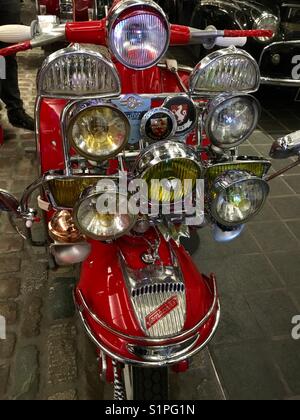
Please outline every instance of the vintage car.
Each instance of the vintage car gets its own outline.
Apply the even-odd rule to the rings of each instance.
[[[263,84],[271,85],[300,87],[300,0],[157,0],[164,8],[173,22],[184,24],[203,29],[212,24],[220,29],[230,28],[235,29],[273,29],[274,35],[273,39],[265,38],[252,39],[248,41],[246,48],[256,59],[260,66]]]

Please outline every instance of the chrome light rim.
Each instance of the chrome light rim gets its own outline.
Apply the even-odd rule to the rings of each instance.
[[[88,102],[79,104],[75,103],[73,108],[70,109],[68,114],[67,119],[66,133],[69,145],[73,147],[79,155],[89,160],[94,161],[101,162],[106,161],[116,156],[124,150],[129,142],[131,126],[128,117],[118,108],[114,105],[110,103],[99,101],[101,102],[88,101]],[[116,112],[123,120],[125,125],[126,135],[126,139],[122,145],[112,153],[102,156],[98,156],[84,152],[78,147],[73,138],[72,131],[77,118],[81,115],[80,114],[85,112],[88,110],[99,109],[102,108],[109,108]]]
[[[243,93],[248,94],[257,92],[260,86],[261,81],[260,76],[260,69],[258,64],[254,57],[246,51],[237,48],[233,46],[227,48],[215,51],[208,55],[196,65],[190,77],[190,83],[189,90],[190,94],[200,94],[200,92],[202,96],[214,96],[219,95],[221,91],[217,92],[210,92],[206,90],[200,90],[196,89],[197,82],[201,73],[216,62],[226,56],[239,57],[248,59],[254,67],[257,75],[256,80],[255,86],[251,89],[246,89],[239,92]],[[224,89],[221,90],[224,92]]]
[[[274,19],[275,24],[276,22],[277,29],[274,33],[272,37],[267,39],[266,41],[262,41],[261,38],[257,37],[254,39],[258,42],[262,44],[268,44],[272,42],[273,42],[274,38],[276,38],[278,32],[280,21],[280,19],[275,15],[271,13],[265,12],[262,15],[255,20],[253,27],[254,30],[264,29],[266,29],[261,27],[261,24],[263,20],[270,18]]]
[[[229,170],[218,177],[215,181],[212,188],[212,192],[215,193],[216,197],[210,200],[210,211],[212,216],[214,220],[223,226],[232,227],[246,223],[254,217],[260,212],[264,205],[268,196],[270,189],[269,184],[263,179],[253,175],[245,171]],[[249,216],[243,220],[236,222],[230,222],[226,221],[220,217],[216,208],[219,200],[220,194],[225,192],[226,190],[235,186],[243,183],[249,181],[255,181],[261,184],[264,195],[264,197],[259,207]],[[233,181],[230,175],[234,175],[233,174],[242,178]]]
[[[108,34],[108,41],[109,47],[113,54],[125,67],[136,70],[145,70],[151,68],[157,64],[160,60],[166,53],[168,49],[170,44],[171,34],[171,27],[168,19],[167,18],[166,14],[160,6],[152,0],[125,0],[118,3],[111,9],[107,18]],[[120,16],[126,11],[139,6],[144,7],[152,8],[155,12],[160,14],[165,23],[167,31],[167,41],[162,53],[160,55],[151,65],[140,67],[133,66],[125,62],[119,55],[115,48],[112,36],[113,27]]]
[[[67,57],[78,54],[78,55],[83,54],[90,55],[96,59],[100,60],[108,67],[112,74],[116,83],[116,90],[112,92],[101,94],[101,92],[95,93],[87,93],[85,96],[89,98],[92,97],[106,97],[119,96],[121,93],[121,83],[119,75],[117,70],[115,66],[112,61],[99,52],[95,50],[79,44],[72,44],[65,48],[57,51],[53,53],[48,57],[44,61],[38,73],[37,80],[37,96],[47,97],[51,98],[56,97],[68,99],[78,99],[83,97],[82,93],[66,94],[63,91],[61,94],[55,93],[56,94],[47,93],[43,88],[43,81],[45,77],[46,72],[51,64],[60,58]]]
[[[213,99],[209,104],[207,113],[205,117],[205,130],[208,137],[214,145],[222,149],[229,150],[235,148],[243,143],[252,135],[256,128],[261,115],[261,105],[259,101],[253,96],[249,94],[242,94],[238,93],[236,94],[222,94]],[[247,99],[251,101],[253,107],[256,112],[254,120],[250,130],[240,140],[230,144],[225,144],[218,141],[215,137],[211,129],[211,123],[215,112],[219,106],[231,101],[236,98]]]
[[[134,174],[143,177],[148,170],[157,165],[168,160],[183,159],[191,160],[198,165],[199,169],[199,174],[203,175],[203,166],[195,151],[190,147],[183,143],[176,141],[169,140],[155,143],[147,147],[140,155],[136,161],[134,168]]]
[[[91,199],[96,196],[98,196],[102,193],[110,193],[108,192],[114,193],[119,196],[126,197],[126,195],[122,193],[115,191],[103,191],[99,190],[97,186],[93,186],[88,188],[82,193],[80,198],[74,207],[73,215],[75,224],[80,231],[88,238],[104,242],[115,240],[129,233],[132,229],[137,221],[138,215],[129,214],[131,221],[127,229],[117,234],[107,236],[103,237],[94,234],[87,230],[83,228],[78,219],[78,212],[82,203],[85,201]]]

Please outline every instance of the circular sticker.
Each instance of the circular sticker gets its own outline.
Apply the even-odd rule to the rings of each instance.
[[[154,108],[145,114],[142,120],[141,125],[141,135],[149,139],[157,141],[165,140],[175,135],[177,129],[177,125],[176,118],[172,112],[168,109],[162,108]]]
[[[170,110],[176,118],[177,124],[176,136],[184,136],[194,128],[196,122],[197,116],[196,108],[194,102],[189,98],[185,96],[176,96],[178,97],[169,98],[164,102],[164,107]]]

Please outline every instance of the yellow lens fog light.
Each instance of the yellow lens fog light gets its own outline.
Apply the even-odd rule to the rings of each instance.
[[[201,178],[202,172],[201,164],[194,150],[181,143],[172,141],[166,142],[159,142],[145,150],[138,159],[135,170],[148,185],[148,190],[149,200],[163,204],[171,202],[177,202],[189,195],[195,190],[197,180]]]
[[[79,154],[88,159],[96,161],[100,161],[108,159],[120,153],[125,147],[128,141],[130,133],[130,125],[126,115],[112,105],[106,104],[100,104],[96,105],[88,106],[77,112],[75,110],[75,115],[71,119],[68,126],[67,133],[69,141]]]

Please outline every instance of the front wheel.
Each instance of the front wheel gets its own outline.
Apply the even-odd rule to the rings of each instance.
[[[169,385],[168,368],[148,368],[132,367],[129,369],[130,373],[130,378],[126,379],[129,379],[130,383],[126,383],[127,394],[127,398],[138,401],[151,401],[168,400],[169,394]]]

